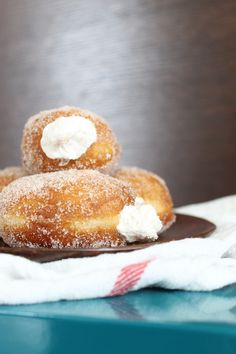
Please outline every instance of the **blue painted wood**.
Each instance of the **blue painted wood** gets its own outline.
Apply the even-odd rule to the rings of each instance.
[[[163,353],[170,354],[174,353],[189,354],[201,353],[227,354],[236,353],[236,285],[224,289],[208,293],[155,290],[151,289],[128,294],[120,297],[105,299],[50,303],[22,306],[0,306],[0,354],[16,354],[81,353],[93,353],[110,354],[135,352],[136,354],[153,353]]]

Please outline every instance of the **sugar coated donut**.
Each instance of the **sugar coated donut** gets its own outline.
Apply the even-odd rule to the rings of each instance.
[[[0,193],[0,234],[5,242],[12,247],[18,247],[77,248],[90,248],[123,246],[128,242],[133,242],[139,240],[152,240],[157,238],[157,234],[162,225],[153,207],[144,203],[142,199],[138,198],[130,186],[117,179],[93,170],[70,170],[34,175],[21,178],[13,182]]]
[[[7,167],[7,168],[0,170],[0,192],[2,191],[4,187],[5,187],[10,183],[15,180],[26,175],[26,174],[25,170],[21,167]]]
[[[41,112],[30,118],[26,124],[24,130],[21,144],[23,165],[29,174],[35,174],[45,172],[50,172],[69,169],[92,169],[109,170],[118,160],[120,153],[119,145],[116,138],[107,124],[104,120],[93,113],[79,108],[66,106],[61,108]]]
[[[113,176],[124,182],[128,183],[135,191],[145,202],[150,204],[155,207],[157,213],[163,223],[163,227],[162,231],[166,230],[175,220],[175,216],[173,210],[173,204],[171,196],[166,184],[163,179],[151,172],[135,167],[123,167],[116,170],[113,174]]]

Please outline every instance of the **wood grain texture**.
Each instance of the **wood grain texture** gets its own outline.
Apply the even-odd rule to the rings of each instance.
[[[89,0],[85,1],[69,0],[1,0],[0,5],[0,108],[1,125],[0,136],[0,166],[19,163],[20,159],[19,147],[23,125],[27,118],[40,110],[68,104],[76,105],[90,109],[104,116],[116,132],[123,147],[122,163],[152,169],[167,180],[177,205],[204,200],[236,192],[236,145],[235,141],[236,123],[236,2],[232,0],[164,0]]]

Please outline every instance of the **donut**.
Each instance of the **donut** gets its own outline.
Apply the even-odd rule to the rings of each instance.
[[[71,169],[97,169],[103,171],[109,171],[116,163],[120,155],[120,148],[117,140],[106,122],[97,115],[86,110],[74,107],[65,106],[57,109],[43,111],[35,115],[28,120],[24,128],[21,146],[22,154],[22,163],[28,174],[34,174]]]
[[[129,184],[134,190],[146,203],[150,203],[155,208],[158,215],[163,224],[163,228],[162,231],[165,231],[169,227],[170,227],[175,220],[175,216],[173,210],[173,204],[171,196],[167,186],[164,180],[155,174],[146,170],[140,168],[134,167],[121,167],[113,172],[113,176],[118,179]]]
[[[30,247],[35,248],[39,247],[52,248],[87,248],[116,247],[123,246],[130,242],[146,240],[148,241],[155,240],[162,224],[153,207],[144,203],[142,199],[138,198],[130,186],[117,179],[94,170],[73,170],[61,171],[23,177],[13,182],[0,193],[0,234],[5,242],[11,247]],[[143,223],[139,222],[143,217]]]
[[[26,174],[25,170],[21,167],[17,167],[13,166],[15,167],[8,167],[4,169],[0,170],[0,192],[2,191],[4,187],[5,187],[10,183],[15,180],[26,175]]]

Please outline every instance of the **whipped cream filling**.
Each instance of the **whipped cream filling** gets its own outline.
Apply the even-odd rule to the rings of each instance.
[[[81,116],[71,115],[73,116],[67,117],[61,116],[51,123],[44,128],[41,140],[41,145],[42,149],[48,158],[52,159],[56,159],[73,160],[78,159],[81,155],[85,153],[90,146],[97,140],[97,135],[95,125],[89,120]]]
[[[119,225],[118,223],[117,229],[120,234],[125,237],[126,241],[129,243],[142,240],[156,240],[158,237],[157,233],[162,229],[162,223],[159,217],[156,212],[155,208],[150,204],[145,203],[142,198],[135,198],[135,205],[128,205],[124,207],[120,214]]]

